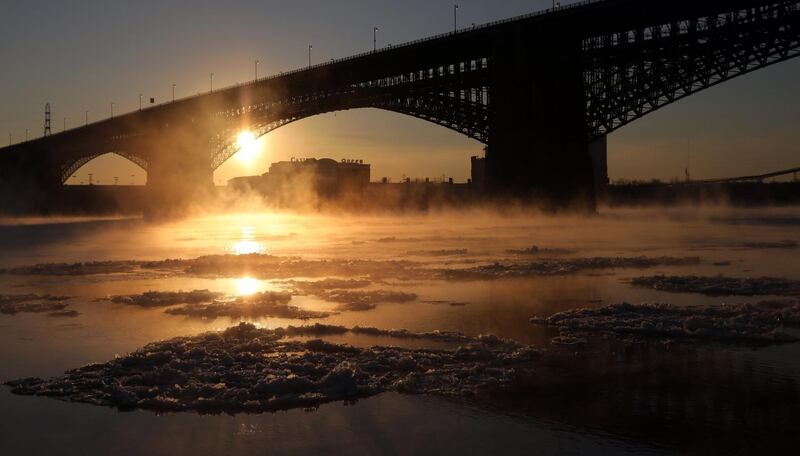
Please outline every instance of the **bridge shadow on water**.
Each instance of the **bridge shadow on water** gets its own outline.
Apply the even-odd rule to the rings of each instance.
[[[769,348],[741,347],[609,341],[594,343],[591,349],[567,350],[556,356],[549,357],[545,366],[517,382],[516,387],[478,399],[478,404],[493,411],[532,420],[563,431],[590,435],[686,453],[729,452],[733,454],[789,454],[796,448],[800,419],[797,414],[800,400],[796,369],[768,365],[752,349],[769,351],[769,356],[789,356],[790,346]]]

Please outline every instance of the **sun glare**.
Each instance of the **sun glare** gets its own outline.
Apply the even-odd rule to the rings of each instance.
[[[255,240],[255,228],[252,226],[243,226],[241,229],[241,239],[230,245],[228,249],[230,251],[235,255],[239,255],[260,254],[265,252],[264,246],[259,242]]]
[[[249,165],[253,163],[257,157],[259,153],[258,141],[254,134],[249,131],[241,131],[237,138],[237,146],[240,148],[236,155],[237,159],[244,164]]]
[[[245,277],[240,279],[237,279],[236,283],[237,293],[241,296],[247,296],[252,295],[259,291],[260,284],[258,280],[249,277]]]

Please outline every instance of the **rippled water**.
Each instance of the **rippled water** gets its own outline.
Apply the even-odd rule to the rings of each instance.
[[[689,306],[752,302],[775,297],[713,296],[691,293],[669,293],[631,285],[630,280],[641,275],[766,276],[800,280],[799,249],[791,243],[800,242],[800,209],[765,210],[706,209],[606,211],[594,218],[557,218],[511,213],[469,213],[366,217],[269,213],[209,216],[159,223],[127,219],[8,219],[0,221],[0,269],[43,263],[183,259],[212,255],[244,256],[255,254],[297,259],[299,265],[285,275],[245,269],[189,274],[142,268],[84,275],[0,274],[0,295],[47,294],[71,297],[67,302],[78,317],[55,317],[37,312],[0,316],[0,379],[56,376],[68,369],[128,353],[150,342],[229,328],[241,320],[228,318],[205,319],[166,314],[164,310],[111,303],[108,297],[158,291],[208,289],[233,299],[266,291],[286,291],[286,280],[319,280],[328,276],[303,263],[315,261],[367,260],[356,277],[371,280],[365,291],[379,290],[417,295],[408,302],[376,302],[370,311],[337,310],[338,303],[313,294],[292,297],[292,303],[307,311],[335,312],[320,322],[425,331],[448,330],[474,335],[489,333],[549,349],[556,330],[531,324],[529,318],[581,307],[597,307],[622,302],[660,302]],[[543,369],[533,386],[500,391],[490,397],[459,399],[389,393],[347,404],[332,402],[312,412],[296,410],[271,414],[237,415],[156,414],[146,411],[120,412],[107,408],[11,394],[0,388],[0,453],[119,454],[231,454],[317,452],[360,454],[391,453],[542,453],[546,454],[648,452],[788,452],[800,427],[800,398],[797,387],[800,364],[798,344],[757,346],[714,343],[619,343],[603,339]],[[542,274],[503,274],[456,280],[424,271],[449,271],[551,260],[569,265],[586,258],[697,257],[699,262],[679,265],[601,267]],[[267,329],[309,323],[304,321],[266,316],[246,319]],[[403,260],[414,264],[415,277],[386,276],[385,263]],[[378,343],[368,338],[348,336],[335,341],[359,345]]]

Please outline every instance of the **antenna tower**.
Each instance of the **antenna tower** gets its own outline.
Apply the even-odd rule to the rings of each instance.
[[[49,136],[51,133],[51,112],[50,103],[46,103],[45,108],[45,115],[44,132],[44,136]]]

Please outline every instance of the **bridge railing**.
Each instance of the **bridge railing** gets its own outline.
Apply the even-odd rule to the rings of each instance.
[[[237,84],[225,87],[219,90],[222,91],[246,85],[250,85],[283,77],[327,66],[350,61],[388,51],[408,47],[435,40],[467,33],[508,23],[524,20],[549,14],[556,12],[574,9],[596,3],[600,3],[607,0],[584,0],[573,3],[500,20],[489,22],[419,39],[406,42],[378,50],[368,51],[341,58],[323,62],[268,76],[242,84]],[[196,96],[185,97],[184,99],[192,98]]]
[[[115,118],[153,109],[207,95],[211,93],[222,92],[245,86],[250,86],[260,83],[332,65],[355,60],[387,51],[404,48],[440,39],[454,36],[509,23],[547,15],[552,13],[574,9],[601,2],[607,0],[584,0],[538,11],[513,17],[489,22],[427,37],[391,46],[375,51],[368,51],[287,71],[256,79],[251,81],[224,86],[216,90],[177,98],[140,109],[118,114]],[[113,117],[109,117],[82,125],[70,128],[53,135],[57,135],[64,132],[86,127],[108,121]],[[32,141],[39,138],[27,140]]]
[[[245,86],[249,86],[332,65],[355,60],[380,53],[412,46],[435,40],[467,33],[500,25],[546,15],[551,13],[574,9],[597,3],[601,3],[607,0],[583,0],[572,3],[509,18],[489,22],[427,37],[406,42],[374,51],[368,51],[295,69],[278,73],[242,83],[238,83],[222,87],[214,92],[223,92]],[[152,109],[157,107],[204,96],[213,92],[204,92],[199,94],[186,96],[152,106],[144,109]]]

